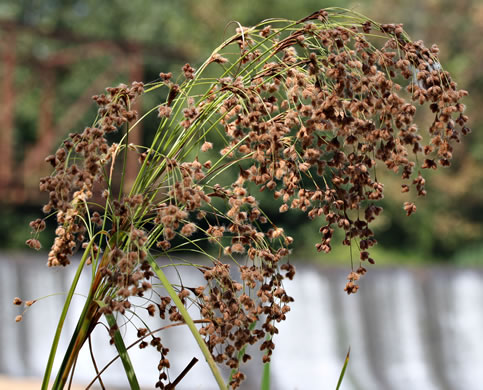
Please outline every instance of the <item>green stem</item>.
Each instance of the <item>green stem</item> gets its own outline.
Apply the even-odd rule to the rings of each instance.
[[[120,357],[131,388],[133,390],[141,390],[131,361],[122,337],[121,333],[117,330],[114,335],[114,342]],[[112,314],[106,314],[105,316],[111,328],[117,324],[116,320]]]
[[[344,364],[336,387],[336,390],[340,390],[339,389],[342,383],[345,373],[349,361],[350,353],[350,347],[349,347]]]
[[[263,373],[261,385],[261,390],[270,390],[270,362],[268,362],[264,364],[263,369]]]
[[[96,316],[97,304],[93,304],[91,297],[89,295],[75,330],[68,347],[56,378],[52,387],[52,390],[63,389],[76,361],[81,348],[92,331],[93,327],[97,321]]]
[[[270,390],[270,362],[268,362],[263,364],[263,372],[261,384],[261,390]],[[266,340],[270,340],[272,338],[271,335],[267,335]],[[268,355],[269,350],[267,348],[266,352]]]
[[[64,322],[73,296],[79,280],[81,274],[86,261],[89,255],[90,249],[95,240],[91,240],[88,246],[84,252],[83,256],[78,267],[75,275],[66,298],[62,312],[59,320],[49,356],[43,380],[41,387],[42,390],[47,390],[57,349]]]
[[[227,390],[227,386],[224,381],[214,360],[206,344],[195,325],[195,324],[184,305],[176,293],[163,271],[149,254],[147,258],[152,268],[177,307],[188,327],[192,333],[212,372],[220,389],[221,390]]]

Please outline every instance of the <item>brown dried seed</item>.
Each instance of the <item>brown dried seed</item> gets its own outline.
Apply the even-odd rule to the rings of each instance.
[[[41,248],[41,242],[36,239],[28,239],[26,242],[27,245],[31,248],[36,250],[40,250]]]
[[[407,216],[409,216],[415,212],[416,210],[416,205],[414,203],[410,202],[404,202],[404,207],[403,207],[406,212]]]
[[[212,149],[213,148],[213,144],[211,142],[207,142],[207,141],[203,143],[201,147],[201,151],[204,152],[205,152]]]
[[[150,316],[154,316],[155,314],[155,306],[154,304],[150,304],[146,309],[148,312]]]

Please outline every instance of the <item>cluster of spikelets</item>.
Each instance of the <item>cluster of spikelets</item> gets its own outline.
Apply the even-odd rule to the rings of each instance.
[[[97,122],[80,134],[72,134],[59,150],[47,159],[54,168],[52,175],[41,180],[41,190],[50,193],[45,213],[56,212],[58,227],[47,265],[64,267],[79,247],[89,251],[89,263],[94,268],[92,321],[98,321],[102,314],[123,313],[131,309],[130,297],[140,297],[157,286],[153,261],[184,249],[203,254],[212,264],[197,266],[206,282],[199,286],[174,286],[183,305],[198,306],[202,325],[199,330],[215,361],[233,369],[229,384],[235,389],[245,377],[238,367],[250,358],[244,347],[262,341],[263,361],[270,361],[278,322],[284,320],[292,298],[284,291],[283,280],[295,276],[294,266],[286,261],[292,239],[270,221],[260,208],[253,188],[271,192],[278,201],[280,214],[296,208],[320,222],[321,240],[315,244],[317,251],[330,252],[335,229],[343,231],[343,244],[360,250],[360,263],[352,268],[344,291],[356,293],[360,277],[366,273],[365,262],[374,263],[368,250],[377,243],[369,224],[383,211],[377,203],[384,196],[384,184],[377,179],[376,168],[385,167],[402,176],[401,191],[425,196],[423,170],[450,165],[454,143],[469,131],[461,99],[466,95],[440,66],[437,46],[428,47],[409,39],[400,25],[379,25],[356,14],[322,10],[296,22],[273,20],[251,28],[240,28],[235,36],[223,43],[197,71],[185,64],[182,75],[175,82],[171,74],[161,73],[159,82],[106,89],[108,93],[94,98],[100,109]],[[161,121],[150,147],[128,144],[128,135],[144,117],[132,109],[135,98],[166,87],[166,101],[145,114],[157,113]],[[128,192],[116,182],[115,167],[125,161],[128,149],[137,150],[140,162],[139,175]],[[178,305],[159,288],[158,301],[147,305],[148,314],[175,322],[186,320]],[[154,346],[160,353],[158,388],[167,386],[168,350],[154,334],[150,343],[143,341],[139,347]],[[426,104],[435,117],[427,131],[421,132],[415,122],[415,114]],[[107,134],[125,129],[120,143],[108,143]],[[41,219],[30,224],[36,234],[46,226]],[[403,205],[408,216],[417,209],[410,200]],[[41,246],[35,237],[26,242],[36,250]],[[145,337],[151,329],[139,328],[138,337]],[[118,328],[111,325],[111,336]]]

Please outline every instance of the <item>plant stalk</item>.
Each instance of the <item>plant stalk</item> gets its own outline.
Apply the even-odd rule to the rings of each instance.
[[[220,389],[221,390],[226,390],[228,389],[214,360],[206,344],[195,325],[193,320],[173,288],[171,284],[162,270],[151,256],[149,254],[147,258],[152,268],[172,299],[193,335],[211,370]]]

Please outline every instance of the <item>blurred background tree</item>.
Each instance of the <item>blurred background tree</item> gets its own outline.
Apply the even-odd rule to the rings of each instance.
[[[102,92],[103,88],[138,79],[149,81],[157,79],[160,71],[178,74],[183,63],[200,64],[221,41],[233,33],[238,24],[250,25],[264,19],[280,17],[299,19],[321,8],[332,6],[351,8],[382,23],[404,23],[405,28],[413,39],[422,39],[428,45],[435,43],[441,48],[440,62],[454,75],[460,87],[471,92],[466,101],[472,132],[455,151],[452,167],[439,171],[435,176],[426,171],[428,199],[417,199],[418,212],[408,219],[402,209],[402,202],[415,198],[401,193],[398,185],[385,187],[384,216],[374,228],[380,244],[374,254],[379,263],[410,263],[439,261],[466,264],[478,264],[483,252],[483,134],[479,131],[483,124],[483,112],[477,108],[483,103],[483,41],[483,3],[478,0],[430,0],[423,2],[416,0],[397,1],[371,0],[361,3],[348,1],[292,0],[264,1],[180,0],[175,2],[166,0],[99,1],[89,0],[0,0],[0,92],[2,120],[0,124],[0,188],[2,203],[0,214],[0,247],[4,249],[22,249],[28,234],[28,221],[40,215],[41,198],[37,188],[38,177],[49,173],[49,166],[42,161],[63,139],[67,133],[81,130],[94,119],[96,108],[89,96]],[[294,257],[346,262],[349,257],[348,248],[336,247],[329,256],[319,256],[311,244],[318,241],[318,225],[295,212],[282,215],[277,223],[286,227],[296,240]],[[272,211],[279,206],[267,194],[262,200],[262,207]],[[142,136],[146,142],[156,123],[147,123]],[[143,107],[151,107],[158,103],[151,97],[143,99]],[[47,248],[52,237],[44,233],[43,244]],[[430,118],[420,118],[424,125]],[[383,181],[390,183],[390,173]]]

